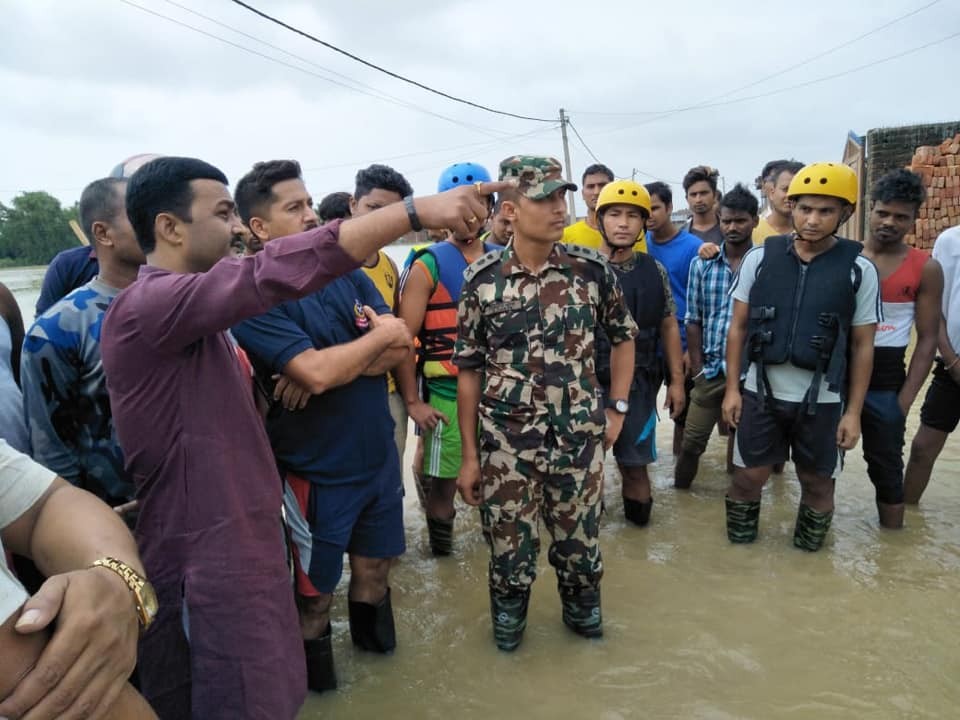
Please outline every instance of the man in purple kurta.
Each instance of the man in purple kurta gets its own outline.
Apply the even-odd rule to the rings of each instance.
[[[295,717],[306,694],[305,663],[281,532],[282,487],[268,441],[227,328],[287,300],[313,293],[413,226],[476,228],[485,218],[486,195],[499,189],[498,183],[462,189],[375,212],[365,218],[332,224],[273,242],[253,258],[226,259],[230,242],[242,227],[221,171],[197,159],[166,157],[149,162],[130,179],[126,209],[148,261],[137,281],[117,296],[104,319],[102,353],[117,432],[141,506],[136,534],[147,572],[158,592],[161,614],[141,642],[140,674],[143,692],[163,720],[185,718],[282,720]]]

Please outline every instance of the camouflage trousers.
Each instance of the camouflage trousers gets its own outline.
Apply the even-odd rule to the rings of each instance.
[[[489,583],[494,592],[506,595],[528,590],[536,578],[540,539],[539,522],[541,518],[551,538],[548,559],[556,571],[560,588],[575,592],[598,589],[603,572],[599,540],[603,450],[601,441],[590,440],[574,455],[550,450],[549,444],[538,453],[535,460],[522,460],[507,449],[482,448],[480,456],[482,500],[480,511],[483,533],[490,547]]]

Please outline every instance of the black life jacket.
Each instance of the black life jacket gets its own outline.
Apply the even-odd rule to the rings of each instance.
[[[848,337],[856,305],[856,294],[863,276],[856,262],[862,248],[859,243],[839,237],[831,249],[814,257],[809,263],[802,262],[793,251],[793,236],[768,237],[763,246],[764,255],[749,297],[750,311],[747,338],[748,358],[757,365],[758,395],[762,400],[771,394],[764,366],[790,363],[815,373],[806,400],[808,413],[814,414],[821,380],[825,378],[830,391],[841,393],[845,389]]]
[[[634,386],[642,377],[648,379],[660,371],[657,352],[666,304],[663,280],[654,258],[644,253],[635,253],[634,266],[626,273],[616,264],[610,264],[616,275],[624,295],[626,305],[640,330],[635,339]],[[610,386],[610,342],[602,328],[598,327],[596,335],[596,369],[598,381],[605,387]]]

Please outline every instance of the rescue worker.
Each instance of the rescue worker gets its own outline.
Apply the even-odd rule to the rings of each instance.
[[[635,344],[634,372],[628,399],[623,429],[612,449],[622,478],[622,494],[625,518],[640,527],[648,525],[653,502],[647,465],[656,460],[656,395],[660,384],[661,364],[657,351],[662,342],[665,363],[670,375],[665,406],[671,409],[671,417],[675,418],[682,412],[685,400],[683,389],[683,362],[679,328],[668,273],[661,263],[650,255],[635,251],[635,243],[644,236],[651,203],[650,196],[644,186],[630,180],[617,180],[608,184],[601,190],[596,206],[599,229],[603,239],[599,250],[616,274],[628,308],[638,328]],[[596,370],[606,398],[610,399],[610,344],[602,329],[598,327]]]
[[[422,488],[430,547],[435,556],[447,556],[452,553],[455,511],[456,479],[460,468],[461,446],[459,427],[457,423],[457,368],[452,361],[457,329],[457,310],[464,274],[468,266],[486,252],[495,249],[495,245],[477,241],[477,234],[447,233],[446,240],[421,248],[414,256],[401,281],[398,314],[419,342],[419,351],[416,358],[411,355],[396,371],[399,389],[408,413],[420,430],[423,444],[420,467]],[[483,166],[473,163],[457,163],[444,170],[438,182],[438,191],[442,192],[458,186],[490,181],[490,175]]]
[[[736,430],[735,471],[726,499],[728,539],[734,543],[752,543],[758,535],[761,490],[775,463],[786,461],[788,448],[794,461],[802,490],[793,541],[796,547],[812,552],[821,548],[833,517],[835,476],[841,465],[841,452],[855,447],[860,435],[860,418],[872,368],[874,335],[880,316],[878,273],[872,262],[860,254],[861,244],[835,236],[841,224],[851,216],[859,195],[856,174],[844,164],[814,163],[797,172],[790,185],[794,230],[791,235],[771,237],[745,256],[731,290],[734,306],[727,346],[727,377],[722,416]],[[745,351],[748,369],[743,394],[739,386]]]

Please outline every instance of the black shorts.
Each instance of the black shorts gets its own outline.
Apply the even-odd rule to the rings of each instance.
[[[740,422],[736,431],[734,465],[749,468],[772,466],[784,462],[791,457],[799,470],[814,473],[822,477],[832,477],[842,468],[842,455],[837,445],[837,430],[842,413],[842,403],[818,404],[813,415],[808,414],[804,404],[769,399],[762,410],[755,392],[744,391]]]
[[[922,424],[934,429],[947,433],[952,433],[957,427],[960,422],[960,386],[953,379],[945,368],[942,358],[937,358],[932,379],[927,391],[920,415]]]

